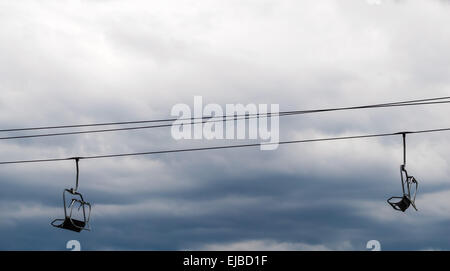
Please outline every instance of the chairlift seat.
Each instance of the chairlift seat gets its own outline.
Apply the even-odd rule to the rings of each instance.
[[[86,202],[83,197],[81,193],[77,192],[78,188],[79,172],[79,167],[78,163],[80,158],[74,157],[76,164],[76,183],[75,188],[67,189],[63,190],[63,197],[64,219],[56,219],[51,222],[51,225],[58,228],[79,232],[83,230],[90,231],[89,223],[91,211],[91,207],[90,203]],[[81,220],[73,218],[75,205],[79,203],[78,211],[82,210],[82,216]],[[72,195],[69,205],[67,207],[66,194]],[[60,224],[56,224],[59,220]]]
[[[402,196],[404,197],[392,197],[387,200],[387,201],[395,210],[404,212],[408,209],[411,204],[411,200],[406,196]],[[400,201],[394,202],[391,201],[395,199],[400,199]]]
[[[80,193],[75,191],[72,189],[65,189],[63,193],[64,210],[65,218],[63,219],[56,219],[51,222],[51,225],[58,228],[69,230],[77,232],[81,232],[83,230],[90,230],[89,223],[90,215],[91,211],[91,207],[90,203],[84,201],[83,197]],[[82,216],[81,220],[73,217],[73,212],[77,202],[79,205],[78,210],[82,209]],[[69,206],[66,205],[66,199],[65,194],[68,193],[74,195],[70,202]],[[56,224],[57,220],[61,222],[60,224]]]
[[[57,225],[54,225],[54,222],[58,221],[62,221],[62,219],[57,219],[52,222],[52,225],[58,228],[60,228],[77,232],[81,232],[81,230],[83,230],[86,225],[87,224],[83,221],[82,221],[75,219],[71,219],[68,217],[66,217],[61,224]]]
[[[418,182],[414,177],[409,175],[406,169],[406,137],[407,132],[402,132],[403,142],[403,163],[400,167],[401,182],[403,195],[400,197],[390,197],[387,201],[395,210],[405,212],[411,205],[417,211],[415,203],[416,196],[418,188]],[[399,199],[399,201],[394,202],[394,199]]]

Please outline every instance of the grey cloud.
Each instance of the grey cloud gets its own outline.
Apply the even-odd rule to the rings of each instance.
[[[0,123],[5,128],[38,125],[167,118],[173,105],[181,102],[192,105],[194,95],[203,95],[205,103],[279,103],[281,110],[290,110],[365,104],[446,95],[449,89],[448,48],[449,37],[444,26],[449,24],[448,6],[438,1],[383,1],[382,5],[372,6],[362,1],[225,1],[77,1],[5,1],[0,1]],[[409,168],[421,180],[420,213],[396,214],[386,206],[385,199],[400,192],[399,167],[401,160],[401,137],[368,140],[283,146],[273,153],[249,149],[82,161],[80,189],[93,204],[93,232],[79,235],[52,229],[48,224],[51,219],[62,215],[61,190],[73,186],[75,170],[73,162],[0,166],[1,230],[0,249],[65,249],[66,240],[79,239],[84,249],[224,249],[243,248],[363,250],[368,239],[380,240],[384,249],[448,249],[447,181],[449,144],[446,134],[409,136]],[[168,128],[117,133],[1,141],[0,161],[6,160],[143,151],[236,143],[231,141],[176,141],[171,139]],[[447,106],[345,112],[282,118],[280,140],[446,127]],[[424,19],[417,20],[419,10]]]

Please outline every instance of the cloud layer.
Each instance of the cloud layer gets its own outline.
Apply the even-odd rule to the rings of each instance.
[[[1,128],[164,118],[169,116],[172,106],[178,103],[192,104],[194,95],[202,95],[205,103],[269,103],[279,103],[281,111],[376,103],[449,95],[450,87],[450,35],[445,26],[450,24],[449,5],[444,1],[403,1],[383,0],[379,6],[366,1],[231,0],[109,1],[20,1],[0,0],[0,124]],[[93,205],[92,232],[78,235],[50,228],[49,221],[63,215],[61,191],[74,185],[75,165],[69,162],[0,166],[0,249],[49,250],[65,249],[65,243],[72,239],[81,240],[83,249],[132,250],[196,250],[363,250],[368,240],[380,240],[383,249],[449,249],[449,158],[450,142],[446,133],[409,136],[408,141],[408,168],[420,181],[418,213],[396,214],[385,202],[386,198],[400,193],[399,168],[401,161],[401,137],[281,146],[276,152],[244,149],[85,161],[81,162],[80,189]],[[280,140],[450,127],[448,106],[439,106],[368,110],[281,118]],[[18,140],[0,140],[0,161],[129,152],[237,143],[233,141],[174,141],[168,128],[125,132]]]

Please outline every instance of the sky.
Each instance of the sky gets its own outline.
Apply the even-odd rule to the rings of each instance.
[[[24,1],[0,0],[0,125],[2,129],[22,127],[168,118],[175,103],[193,104],[195,96],[202,96],[204,103],[227,104],[279,104],[281,111],[371,104],[450,95],[450,30],[449,1],[403,0],[296,1],[292,0],[170,0],[166,1],[64,0]],[[383,250],[450,250],[450,204],[449,159],[450,141],[447,133],[408,135],[408,171],[419,180],[420,187],[416,202],[419,211],[396,212],[385,202],[388,197],[401,194],[399,167],[402,162],[401,136],[281,146],[275,151],[262,151],[258,148],[222,150],[80,161],[80,191],[92,205],[91,232],[74,233],[50,227],[50,221],[63,216],[62,191],[75,185],[75,165],[74,161],[8,165],[0,165],[0,250],[66,250],[66,241],[79,240],[83,250],[365,250],[368,240],[378,240]],[[9,140],[0,140],[0,161],[80,156],[245,143],[241,140],[174,140],[168,128],[120,132]],[[290,140],[450,127],[447,104],[423,107],[391,108],[292,116],[280,118],[280,140]],[[1,136],[20,134],[2,132]]]

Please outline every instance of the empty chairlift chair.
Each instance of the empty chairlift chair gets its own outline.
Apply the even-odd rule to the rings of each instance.
[[[401,181],[403,196],[399,197],[390,197],[387,201],[395,210],[405,212],[411,205],[417,211],[415,203],[416,194],[418,189],[418,182],[414,177],[409,175],[406,169],[406,133],[402,133],[403,139],[403,145],[404,163],[400,167]]]
[[[81,232],[83,230],[90,230],[89,223],[90,216],[91,212],[91,207],[90,203],[86,202],[83,197],[81,193],[78,192],[79,168],[78,163],[80,158],[73,158],[76,162],[76,168],[77,172],[76,179],[76,184],[75,188],[67,189],[63,190],[64,214],[64,219],[56,219],[51,222],[51,225],[55,227],[73,231],[77,232]],[[70,202],[66,200],[66,194],[69,194],[71,197]]]

